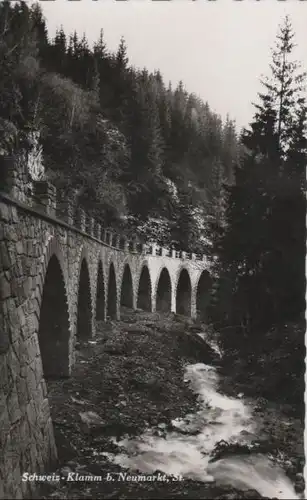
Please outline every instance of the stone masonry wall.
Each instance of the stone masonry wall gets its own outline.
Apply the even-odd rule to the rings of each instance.
[[[37,268],[36,256],[42,252],[43,243],[38,236],[39,223],[36,228],[30,218],[21,225],[18,213],[15,207],[1,204],[1,259],[0,266],[1,318],[0,389],[1,404],[0,409],[0,498],[18,498],[29,497],[31,483],[21,481],[22,472],[37,472],[45,470],[56,458],[56,451],[45,382],[43,376],[37,333],[39,319],[37,298],[31,298],[31,292],[37,283],[41,283],[41,274]]]
[[[89,281],[89,297],[91,312],[90,334],[95,335],[97,280],[99,261],[103,270],[105,307],[108,302],[108,283],[110,266],[113,262],[116,279],[116,297],[111,297],[116,303],[117,319],[120,314],[120,302],[122,282],[125,265],[129,265],[132,277],[133,305],[137,304],[138,285],[143,265],[148,265],[152,298],[152,311],[155,307],[159,277],[163,268],[167,268],[171,280],[172,310],[176,311],[176,289],[181,269],[186,266],[190,275],[192,288],[192,309],[195,315],[197,283],[207,264],[203,261],[188,260],[161,252],[157,255],[153,248],[138,248],[105,231],[81,210],[74,214],[69,210],[61,216],[62,221],[56,219],[57,210],[55,189],[47,183],[36,183],[33,198],[24,206],[26,198],[21,195],[15,198],[0,192],[0,499],[8,498],[14,499],[31,497],[31,483],[22,481],[22,473],[46,472],[57,458],[43,367],[40,324],[43,297],[48,297],[45,293],[48,267],[53,257],[60,268],[58,282],[52,284],[63,291],[63,312],[67,311],[67,323],[63,322],[62,328],[66,328],[67,348],[62,350],[67,355],[63,362],[63,374],[69,376],[74,363],[74,349],[77,333],[78,299],[81,265],[85,258]],[[50,348],[56,350],[51,341]]]

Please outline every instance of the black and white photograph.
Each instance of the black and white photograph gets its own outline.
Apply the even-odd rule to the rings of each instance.
[[[307,125],[307,0],[0,0],[0,500],[34,499],[53,500],[106,499],[305,500],[305,457],[306,205]]]

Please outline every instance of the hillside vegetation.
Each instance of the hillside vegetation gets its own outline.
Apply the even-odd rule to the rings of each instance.
[[[38,4],[30,8],[24,3],[3,2],[0,7],[0,63],[1,67],[0,110],[0,126],[4,133],[0,146],[4,154],[19,154],[22,147],[28,154],[34,143],[29,139],[38,133],[46,175],[66,197],[69,184],[73,189],[72,197],[103,222],[104,226],[110,225],[129,231],[137,230],[139,234],[185,250],[202,250],[206,242],[205,234],[210,224],[221,219],[223,208],[223,182],[231,183],[233,179],[233,164],[238,161],[240,150],[234,123],[228,118],[225,123],[198,97],[186,91],[182,82],[175,88],[165,83],[159,71],[153,73],[130,66],[125,41],[121,39],[116,53],[111,53],[105,43],[102,30],[99,38],[91,48],[86,38],[59,30],[52,41],[48,36],[45,22]]]

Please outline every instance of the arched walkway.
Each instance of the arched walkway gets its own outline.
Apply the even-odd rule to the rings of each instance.
[[[169,273],[167,269],[164,267],[160,275],[157,290],[156,306],[156,310],[159,311],[166,312],[171,311],[171,281]]]
[[[197,318],[204,322],[207,318],[207,309],[210,299],[210,292],[212,283],[210,282],[212,281],[208,271],[203,271],[200,278],[198,282],[196,298]]]
[[[113,263],[111,263],[109,270],[108,291],[108,299],[107,316],[108,316],[113,319],[116,319],[117,313],[117,291],[116,282],[115,271]]]
[[[105,319],[105,294],[104,277],[102,265],[101,261],[99,261],[97,279],[97,283],[96,304],[96,320],[99,321],[104,321]]]
[[[129,308],[133,308],[133,292],[132,277],[130,267],[128,264],[126,264],[124,270],[121,287],[121,298],[120,305]]]
[[[138,294],[137,299],[137,308],[147,311],[151,312],[152,308],[151,282],[148,267],[144,264],[141,274],[139,282]]]
[[[85,258],[83,258],[81,266],[79,281],[78,303],[77,316],[77,337],[80,341],[91,337],[92,333],[92,313],[91,300],[90,283],[88,267],[87,263]]]
[[[69,375],[69,317],[65,285],[60,264],[56,256],[53,254],[49,261],[45,278],[40,314],[39,329],[38,336],[44,374],[45,378],[58,378]]]
[[[191,283],[189,274],[186,269],[181,269],[180,275],[177,286],[176,299],[176,313],[182,315],[191,317]]]

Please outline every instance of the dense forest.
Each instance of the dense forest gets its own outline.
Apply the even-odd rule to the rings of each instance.
[[[91,48],[87,39],[74,33],[69,35],[59,28],[53,40],[48,39],[46,24],[39,6],[28,7],[25,3],[12,4],[5,2],[0,5],[1,67],[0,111],[1,127],[5,133],[0,145],[8,154],[21,145],[30,148],[34,145],[25,139],[34,133],[39,133],[46,176],[64,193],[71,184],[74,188],[75,200],[101,220],[104,226],[119,227],[123,230],[132,231],[184,250],[202,251],[207,245],[205,234],[212,222],[218,222],[222,218],[223,202],[223,184],[233,182],[233,165],[239,160],[240,148],[234,124],[229,118],[223,124],[220,117],[211,111],[208,104],[186,91],[181,81],[175,89],[165,83],[159,71],[152,73],[129,66],[125,40],[121,39],[116,53],[110,53],[105,43],[102,29],[99,38]]]
[[[305,278],[305,230],[306,104],[302,91],[306,77],[292,58],[294,44],[291,24],[288,17],[279,30],[268,77],[262,81],[263,91],[259,94],[254,117],[248,128],[238,136],[234,122],[227,118],[225,123],[196,95],[187,92],[181,81],[176,88],[166,84],[158,70],[153,73],[130,67],[125,40],[121,40],[116,53],[111,53],[105,43],[103,33],[91,48],[85,36],[64,33],[60,27],[54,39],[49,40],[45,21],[38,4],[29,8],[25,3],[2,2],[0,9],[0,156],[18,156],[21,151],[33,151],[33,136],[38,137],[43,156],[44,175],[57,186],[59,195],[72,197],[100,220],[105,227],[109,226],[188,251],[206,252],[212,261],[215,284],[209,316],[212,327],[219,331],[230,362],[235,364],[238,376],[253,377],[260,390],[267,390],[303,405]],[[267,376],[271,369],[279,373],[279,386],[268,383]],[[255,373],[266,369],[266,387],[262,387]],[[277,361],[272,354],[278,352]]]
[[[252,390],[263,396],[290,403],[295,411],[304,412],[305,302],[306,203],[306,173],[307,155],[305,82],[307,74],[300,71],[300,64],[293,59],[294,35],[290,20],[288,16],[279,28],[270,66],[270,75],[262,81],[263,92],[259,93],[254,117],[248,129],[244,130],[240,139],[245,151],[242,161],[235,169],[235,182],[227,189],[227,203],[224,226],[213,243],[213,254],[215,258],[216,285],[212,307],[212,320],[221,335],[221,339],[235,373],[241,381],[250,376]]]

